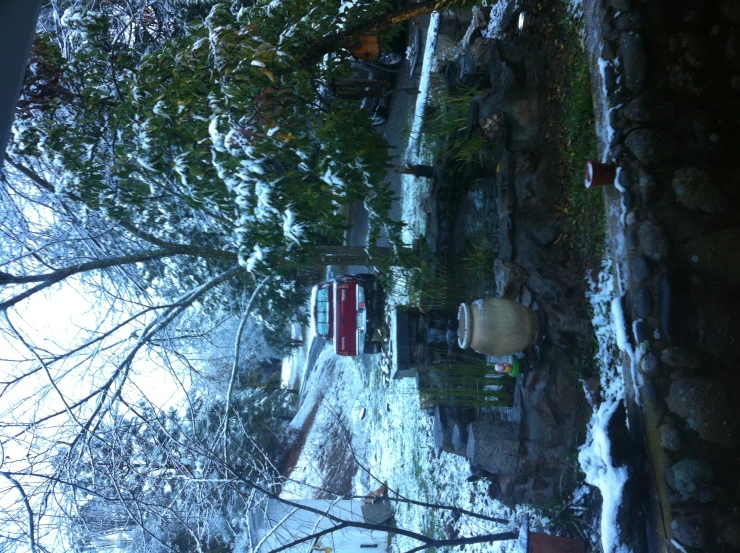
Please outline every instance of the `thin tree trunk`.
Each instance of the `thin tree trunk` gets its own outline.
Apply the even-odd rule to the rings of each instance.
[[[318,246],[319,256],[318,263],[324,265],[366,265],[371,264],[373,260],[377,260],[381,258],[388,258],[390,251],[388,247],[378,247],[373,250],[374,254],[369,256],[366,246],[327,245],[323,246]]]
[[[238,261],[235,253],[201,248],[187,245],[180,245],[156,250],[150,250],[126,256],[119,256],[76,264],[52,272],[33,275],[14,275],[0,272],[0,285],[39,283],[34,286],[0,303],[0,311],[4,311],[27,298],[72,276],[92,271],[100,270],[170,257],[178,255],[185,255],[201,257],[217,257],[212,254],[217,251],[219,259]]]
[[[224,460],[228,462],[227,453],[227,442],[230,411],[230,405],[237,373],[240,356],[241,346],[241,341],[251,310],[253,303],[259,292],[269,278],[264,277],[254,290],[250,298],[243,315],[235,338],[234,355],[230,377],[225,400],[223,431],[222,435],[223,439],[224,456]]]

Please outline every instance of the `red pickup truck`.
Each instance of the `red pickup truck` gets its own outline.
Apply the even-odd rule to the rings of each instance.
[[[380,353],[383,342],[373,341],[374,325],[382,321],[384,306],[381,289],[374,274],[359,274],[335,277],[315,285],[312,290],[311,301],[311,317],[312,325],[317,335],[334,344],[335,353],[344,356],[354,356],[366,353]]]

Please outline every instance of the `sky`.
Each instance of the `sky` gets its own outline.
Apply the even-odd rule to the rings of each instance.
[[[79,280],[71,278],[62,284],[31,297],[20,304],[9,315],[11,321],[33,346],[49,351],[62,351],[70,348],[87,334],[84,329],[96,327],[102,317],[108,315],[101,312],[100,307]],[[163,407],[182,398],[182,390],[179,384],[165,371],[143,359],[143,364],[136,363],[137,370],[132,373],[132,382],[141,389],[157,391],[149,398]],[[0,339],[0,371],[7,374],[17,368],[16,359],[28,359],[32,357],[27,347],[7,334],[1,334]],[[76,386],[89,383],[86,375],[79,375],[72,384]],[[95,370],[96,363],[103,371],[104,358],[92,362],[90,369]],[[17,394],[30,395],[31,390],[24,388],[17,390]],[[132,329],[127,327],[120,334],[131,333]]]

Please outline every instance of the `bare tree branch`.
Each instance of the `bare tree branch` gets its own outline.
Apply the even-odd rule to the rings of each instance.
[[[241,341],[246,324],[251,312],[252,305],[259,292],[267,281],[269,277],[265,277],[256,287],[251,296],[246,307],[235,338],[234,355],[230,377],[225,400],[225,419],[223,429],[224,455],[224,459],[227,459],[226,446],[230,408],[236,374],[240,357]]]
[[[294,540],[270,551],[270,553],[278,553],[304,543],[315,540],[323,536],[328,535],[348,527],[349,523],[340,523],[321,531],[309,534],[303,537]]]
[[[32,553],[36,553],[37,548],[35,533],[36,534],[34,523],[34,512],[27,495],[22,485],[15,478],[5,471],[0,471],[0,475],[7,479],[19,493],[24,504],[28,517],[28,536]]]

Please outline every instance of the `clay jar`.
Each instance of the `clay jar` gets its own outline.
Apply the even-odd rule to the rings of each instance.
[[[488,355],[510,355],[523,350],[535,344],[538,334],[538,325],[535,313],[526,307],[514,301],[501,298],[483,298],[470,304],[462,303],[459,308],[458,315],[459,326],[458,331],[458,344],[462,349],[471,348],[480,353]]]

